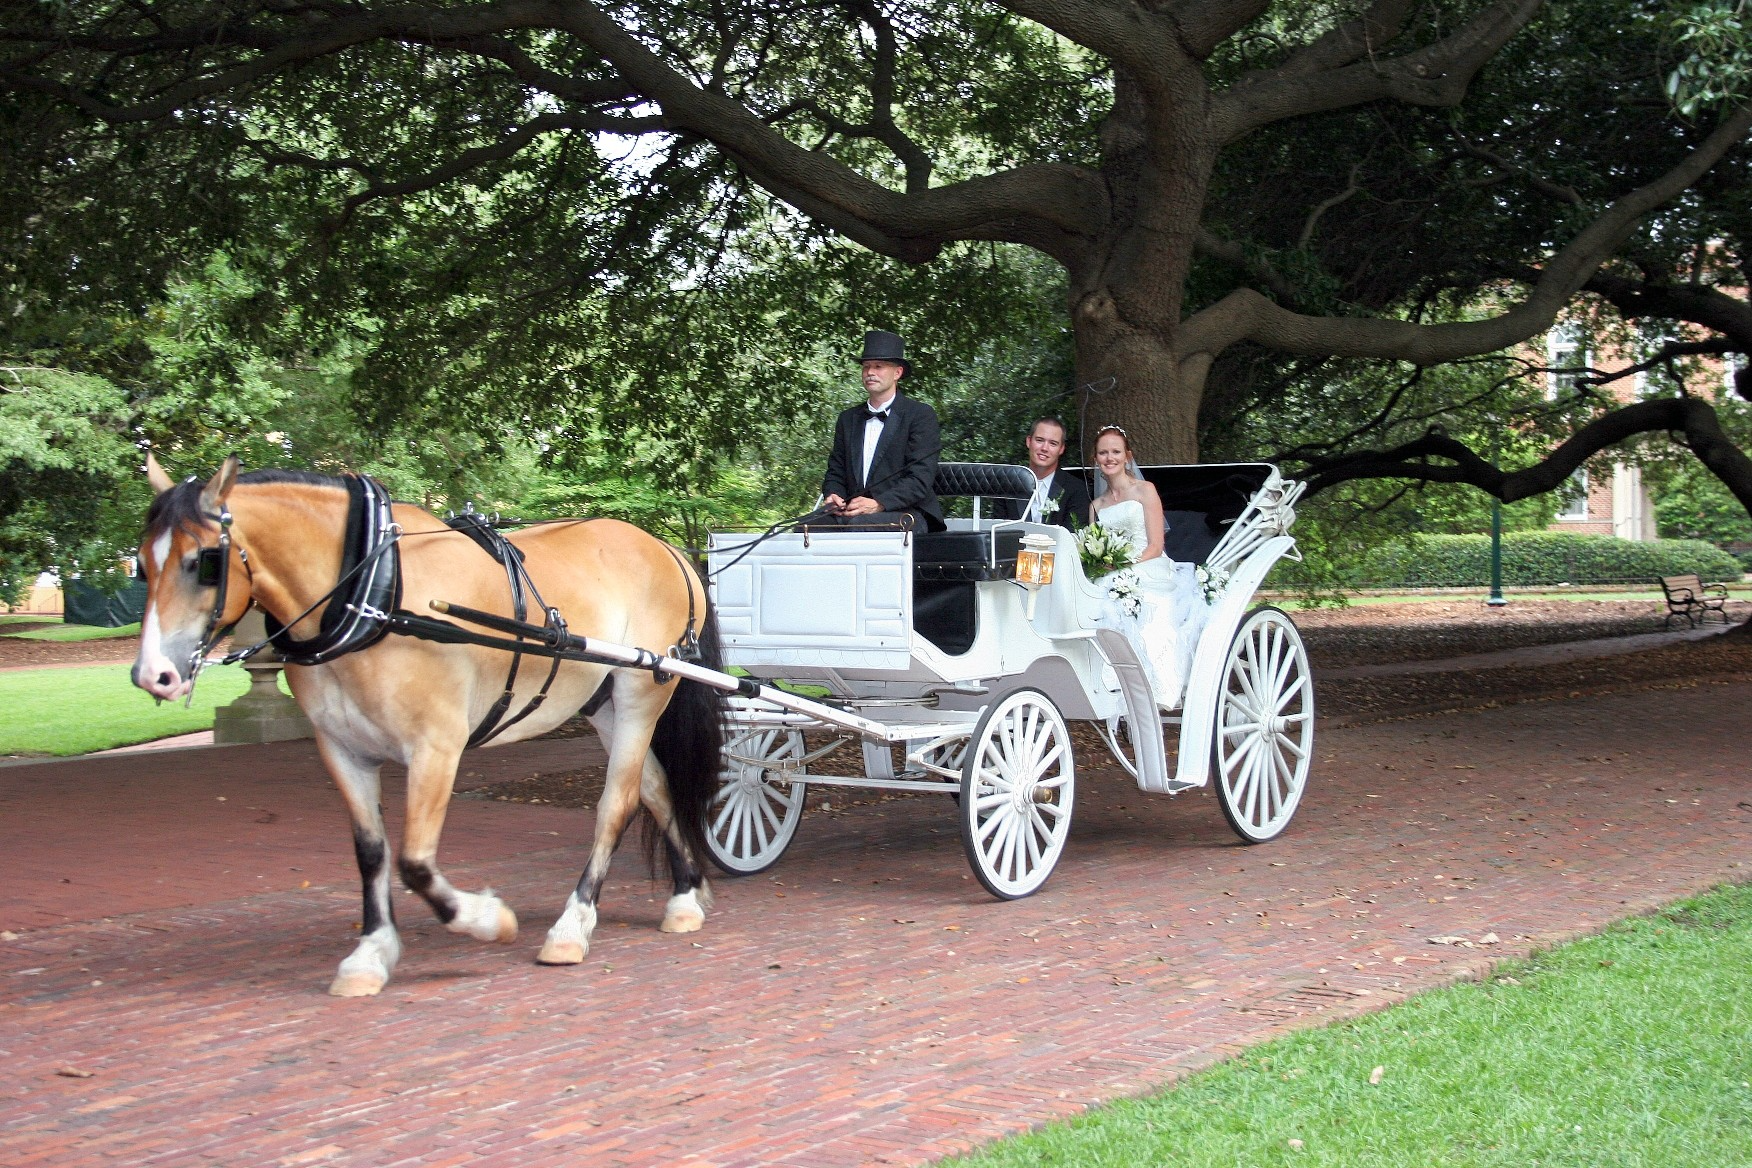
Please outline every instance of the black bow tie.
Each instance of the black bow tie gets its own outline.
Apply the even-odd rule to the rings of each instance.
[[[878,421],[879,422],[885,423],[889,414],[889,409],[876,410],[867,408],[867,417]]]

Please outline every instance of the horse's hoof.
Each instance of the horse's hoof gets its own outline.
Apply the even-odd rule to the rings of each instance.
[[[660,930],[667,933],[689,933],[701,930],[705,919],[703,913],[695,910],[687,911],[673,912],[665,916],[660,926]]]
[[[550,939],[543,947],[537,957],[538,964],[549,965],[570,965],[583,963],[587,947],[575,941],[558,941]]]
[[[690,933],[700,930],[704,923],[705,915],[698,892],[691,891],[671,897],[665,907],[665,914],[659,929],[667,933]]]
[[[332,982],[328,992],[331,996],[348,997],[374,996],[378,994],[386,983],[385,979],[366,973],[351,972],[339,974]]]
[[[518,935],[518,923],[515,913],[501,903],[498,913],[498,930],[494,939],[496,943],[507,944],[515,941]]]

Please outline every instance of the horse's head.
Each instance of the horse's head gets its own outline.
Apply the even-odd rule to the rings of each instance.
[[[139,653],[132,672],[133,683],[159,699],[177,699],[190,689],[198,660],[218,634],[241,617],[251,602],[250,579],[242,549],[229,540],[227,498],[237,478],[238,460],[232,455],[204,486],[193,479],[175,484],[149,453],[146,468],[156,496],[148,512],[139,556],[148,589]]]

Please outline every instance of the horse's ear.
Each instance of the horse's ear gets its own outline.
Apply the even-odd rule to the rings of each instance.
[[[220,468],[204,487],[200,497],[200,505],[203,511],[209,513],[218,513],[236,480],[239,466],[239,460],[236,454],[228,456]]]
[[[171,489],[175,484],[173,480],[158,462],[152,452],[148,451],[146,457],[146,469],[149,481],[156,496]]]

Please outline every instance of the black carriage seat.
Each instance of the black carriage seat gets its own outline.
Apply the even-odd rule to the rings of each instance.
[[[913,629],[947,655],[958,656],[971,649],[977,634],[977,582],[1013,578],[1023,530],[1017,525],[984,529],[917,533],[913,541],[914,574]],[[940,463],[935,482],[935,493],[942,497],[969,497],[1026,500],[1034,493],[1034,475],[1024,467],[1012,464]]]
[[[985,529],[918,533],[914,539],[914,575],[917,582],[978,581],[1012,578],[1023,532],[1019,527],[999,527]],[[940,463],[935,480],[935,493],[941,497],[970,497],[1026,500],[1033,494],[1035,478],[1025,467],[1009,464],[963,463]]]

